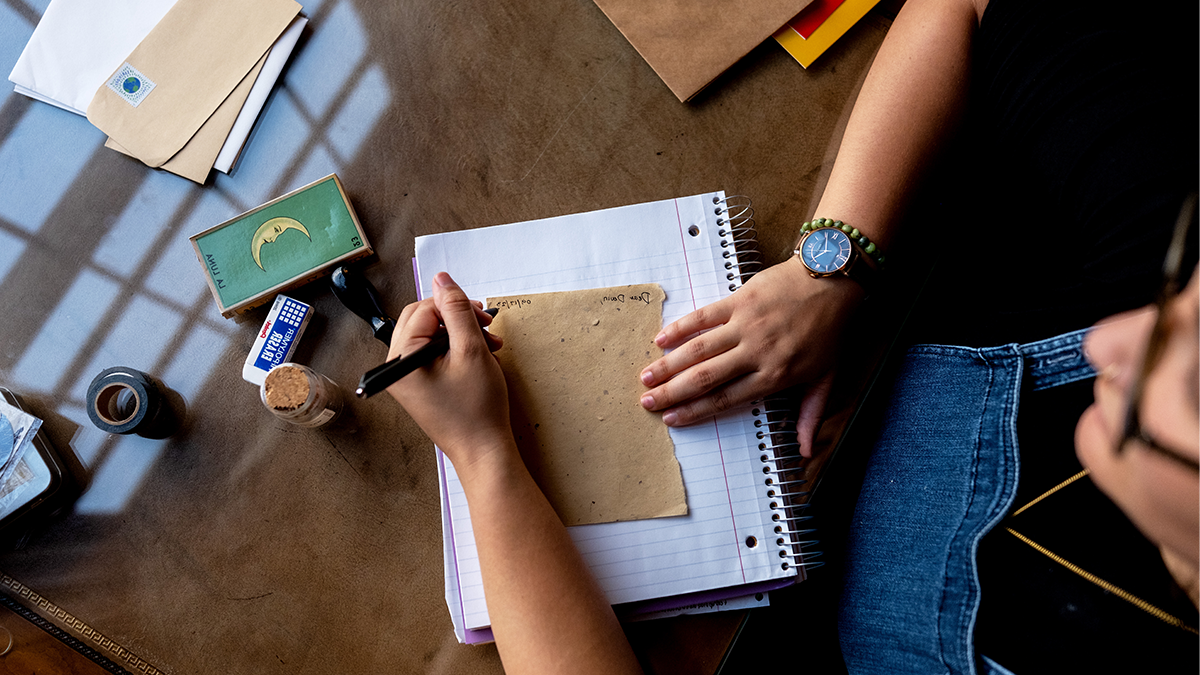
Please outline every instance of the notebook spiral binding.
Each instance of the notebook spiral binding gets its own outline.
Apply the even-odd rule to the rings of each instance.
[[[810,569],[822,566],[821,552],[811,549],[820,541],[809,538],[816,530],[803,525],[813,517],[805,514],[808,496],[805,459],[800,455],[795,428],[795,410],[784,397],[768,397],[752,402],[763,476],[763,492],[773,513],[775,542],[782,569],[793,567]],[[730,292],[735,291],[747,280],[764,267],[762,256],[758,249],[752,202],[747,196],[736,195],[713,199],[721,243]]]

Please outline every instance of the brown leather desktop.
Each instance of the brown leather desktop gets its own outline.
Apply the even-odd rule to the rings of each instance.
[[[807,72],[769,40],[687,105],[681,104],[591,0],[482,2],[325,0],[305,8],[312,21],[234,172],[200,188],[102,147],[103,138],[78,118],[9,92],[0,100],[0,201],[32,200],[30,207],[0,207],[0,240],[21,251],[0,273],[0,383],[19,394],[58,448],[73,448],[92,472],[92,486],[73,511],[35,529],[19,548],[0,553],[5,595],[32,588],[61,625],[97,632],[165,673],[488,673],[502,670],[495,646],[459,646],[445,606],[437,473],[432,445],[390,396],[350,401],[342,427],[317,431],[286,425],[266,412],[240,371],[267,308],[230,321],[219,317],[187,236],[335,169],[378,253],[366,270],[393,316],[415,298],[411,261],[415,235],[513,222],[722,189],[753,198],[760,246],[769,264],[788,257],[800,223],[812,214],[852,102],[887,26],[872,13]],[[165,443],[105,435],[88,426],[79,387],[111,365],[133,365],[156,375],[186,398],[188,424]],[[351,390],[363,372],[383,361],[386,349],[317,281],[291,294],[317,310],[294,358]],[[631,625],[628,630],[649,671],[716,670],[744,615],[735,612]],[[31,30],[37,15],[24,8],[13,14]],[[102,649],[106,656],[134,673],[137,664]]]

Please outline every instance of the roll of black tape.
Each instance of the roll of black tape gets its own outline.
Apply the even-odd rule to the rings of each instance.
[[[164,405],[162,389],[155,379],[143,372],[127,367],[107,368],[94,378],[89,387],[87,396],[89,417],[95,426],[105,432],[115,434],[133,434],[146,435],[152,432],[156,437],[162,422]]]

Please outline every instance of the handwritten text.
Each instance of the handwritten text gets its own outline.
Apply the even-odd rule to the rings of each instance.
[[[652,299],[650,292],[646,291],[635,295],[627,296],[624,294],[609,295],[603,296],[601,304],[612,303],[616,303],[623,304],[627,301],[631,303],[640,303],[648,305]]]
[[[532,300],[525,298],[515,298],[511,299],[495,300],[490,303],[493,308],[507,309],[512,308],[519,308],[524,306],[528,306],[532,304]]]

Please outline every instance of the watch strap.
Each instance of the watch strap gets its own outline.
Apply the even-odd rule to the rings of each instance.
[[[875,289],[879,279],[879,274],[877,270],[864,260],[865,255],[859,252],[844,271],[845,275],[859,284],[868,294],[872,293]]]

